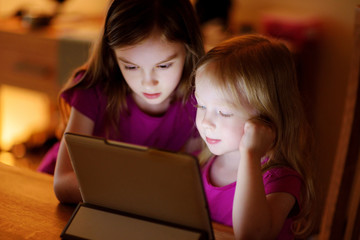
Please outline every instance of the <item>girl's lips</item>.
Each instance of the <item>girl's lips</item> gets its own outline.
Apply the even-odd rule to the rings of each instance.
[[[161,94],[162,93],[147,94],[149,93],[143,93],[144,96],[149,99],[154,99],[158,98]]]
[[[213,139],[206,137],[206,142],[210,144],[215,144],[221,141],[222,140],[217,139]]]

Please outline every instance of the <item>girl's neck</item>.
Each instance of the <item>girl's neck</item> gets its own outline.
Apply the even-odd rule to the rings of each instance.
[[[234,151],[232,152],[226,153],[222,155],[217,156],[217,161],[223,162],[224,164],[225,165],[231,168],[237,169],[240,162],[240,152],[238,151]]]
[[[239,162],[240,162],[240,154],[237,150],[237,152],[233,152],[217,156],[214,162],[211,167],[210,172],[210,180],[213,185],[217,187],[222,187],[232,183],[236,182],[237,175]]]

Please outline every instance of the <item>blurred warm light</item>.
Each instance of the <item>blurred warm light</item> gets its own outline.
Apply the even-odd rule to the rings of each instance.
[[[13,15],[17,10],[22,9],[38,12],[47,13],[53,12],[54,9],[57,2],[56,1],[42,0],[17,0],[13,1],[7,0],[0,0],[0,17],[7,17]],[[100,16],[104,15],[107,9],[110,0],[90,0],[92,1],[84,0],[69,0],[64,2],[60,13],[67,14],[72,14],[86,16]]]
[[[1,152],[0,155],[0,162],[8,165],[14,166],[16,165],[16,161],[13,155],[9,152]]]
[[[34,91],[16,87],[4,85],[1,85],[0,90],[0,145],[1,149],[6,151],[10,150],[13,145],[26,141],[32,133],[40,132],[46,130],[50,123],[50,101],[46,94]]]

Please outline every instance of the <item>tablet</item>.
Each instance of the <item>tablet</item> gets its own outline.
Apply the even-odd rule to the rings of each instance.
[[[152,232],[154,239],[161,239],[159,233],[169,232],[170,236],[195,233],[194,239],[214,239],[213,232],[206,199],[203,188],[198,161],[194,156],[190,155],[108,140],[101,138],[70,133],[65,133],[64,137],[73,167],[79,183],[83,204],[77,208],[62,234],[63,238],[96,238],[89,236],[84,236],[84,232],[98,228],[103,229],[103,234],[111,232],[111,229],[104,230],[110,224],[105,224],[105,221],[119,223],[115,226],[111,227],[113,231],[119,234],[125,230],[133,231],[134,236],[140,232],[149,240]],[[101,236],[100,230],[95,230],[92,236]],[[94,221],[89,227],[90,215]],[[109,221],[110,218],[118,219]],[[130,222],[136,222],[132,226]],[[193,239],[188,237],[182,239]],[[122,235],[117,235],[115,239]],[[128,235],[125,239],[130,239]]]

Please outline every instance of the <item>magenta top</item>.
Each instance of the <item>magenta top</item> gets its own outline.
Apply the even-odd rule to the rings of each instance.
[[[173,101],[165,114],[159,117],[151,116],[141,111],[134,101],[130,94],[127,99],[128,112],[120,115],[120,120],[118,123],[119,130],[117,133],[114,128],[108,133],[111,134],[107,137],[104,121],[105,121],[105,111],[107,103],[107,97],[104,95],[99,86],[86,89],[73,89],[65,91],[61,96],[73,107],[95,122],[93,134],[95,136],[104,137],[114,140],[135,144],[175,151],[179,151],[190,138],[198,135],[195,125],[196,110],[192,102],[196,98],[192,97],[184,106],[180,101]]]
[[[277,192],[284,192],[289,193],[295,197],[296,203],[285,222],[283,227],[277,239],[294,239],[294,235],[291,230],[292,219],[299,211],[300,194],[302,182],[300,175],[294,170],[287,167],[276,167],[266,171],[263,175],[263,181],[266,195]],[[205,192],[208,202],[210,214],[213,221],[218,222],[225,225],[232,226],[232,212],[234,196],[235,192],[236,182],[230,184],[222,187],[213,186],[210,180],[210,169],[217,156],[213,156],[202,169],[202,178]]]
[[[60,95],[68,104],[89,118],[94,122],[94,126],[93,135],[119,141],[146,146],[173,151],[180,151],[185,144],[190,138],[199,136],[198,132],[195,126],[196,106],[196,100],[192,94],[189,100],[184,104],[180,101],[173,101],[164,115],[157,117],[149,115],[141,111],[129,94],[126,99],[128,108],[128,112],[120,114],[120,120],[118,123],[118,132],[114,129],[109,128],[109,136],[106,135],[105,118],[105,112],[107,104],[107,98],[99,85],[95,87],[84,89],[79,88],[67,90]],[[53,146],[45,155],[37,171],[53,174],[60,144],[57,141]],[[81,71],[74,79],[74,82],[78,82],[83,74]]]

